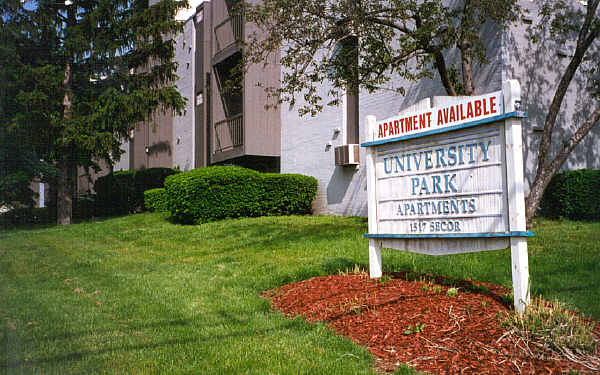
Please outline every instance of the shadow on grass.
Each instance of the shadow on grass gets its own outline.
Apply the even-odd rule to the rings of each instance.
[[[231,245],[220,247],[215,251],[206,254],[218,254],[240,250],[240,241],[244,248],[250,247],[268,250],[286,248],[291,244],[306,246],[322,243],[326,246],[330,245],[332,238],[339,238],[341,239],[355,237],[358,230],[363,227],[363,224],[347,225],[339,225],[327,223],[311,224],[307,224],[296,226],[289,226],[282,223],[257,223],[251,220],[249,224],[233,223],[229,228],[219,228],[218,232],[215,232],[211,239],[221,243],[231,243]]]
[[[62,226],[53,221],[45,221],[38,223],[12,224],[0,223],[0,231],[23,230],[25,231],[30,230],[36,230],[53,228]],[[88,223],[97,222],[103,222],[108,220],[131,215],[135,214],[112,214],[114,215],[97,216],[85,218],[72,218],[72,224]]]
[[[40,365],[81,360],[89,356],[100,355],[108,353],[133,351],[159,348],[174,345],[183,345],[194,344],[209,345],[212,343],[231,338],[251,337],[264,334],[271,334],[277,331],[295,329],[301,331],[305,331],[313,328],[305,323],[303,319],[293,319],[274,327],[260,330],[254,329],[242,329],[221,335],[199,335],[187,338],[176,338],[142,344],[124,345],[118,345],[95,350],[85,350],[74,352],[69,354],[59,355],[43,359],[31,360],[8,361],[0,364],[0,370],[8,370],[23,369]],[[192,326],[192,320],[174,320],[148,325],[142,325],[135,327],[130,327],[131,330],[140,330],[146,328],[152,328],[172,326]],[[243,320],[234,319],[243,324]],[[99,331],[94,331],[95,335]]]

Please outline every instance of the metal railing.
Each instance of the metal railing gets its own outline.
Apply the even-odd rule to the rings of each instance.
[[[215,152],[221,152],[229,150],[235,147],[243,145],[244,134],[243,119],[243,114],[239,114],[229,117],[224,120],[216,122],[214,126],[215,134]]]
[[[237,14],[229,17],[217,25],[214,29],[217,51],[218,52],[239,41],[243,41],[243,18],[241,14]]]

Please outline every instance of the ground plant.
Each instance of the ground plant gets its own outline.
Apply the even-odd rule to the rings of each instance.
[[[588,322],[570,311],[565,304],[557,301],[550,302],[536,297],[522,315],[514,314],[507,316],[503,323],[508,328],[516,343],[518,342],[525,346],[529,352],[540,352],[544,355],[549,357],[562,355],[576,362],[587,364],[595,369],[600,369],[600,359],[593,355],[599,342],[593,339],[594,323]]]
[[[341,272],[368,269],[368,249],[363,234],[367,232],[366,220],[359,218],[316,216],[286,216],[230,219],[197,225],[178,225],[166,220],[168,214],[156,212],[90,221],[69,226],[38,227],[0,231],[0,374],[71,374],[94,373],[119,374],[177,374],[188,373],[219,374],[374,374],[373,357],[366,349],[334,333],[322,323],[309,324],[302,318],[289,319],[272,309],[269,301],[260,297],[263,292],[289,283]],[[559,301],[595,319],[600,319],[600,248],[600,223],[539,220],[535,236],[529,241],[532,294]],[[384,250],[386,272],[400,271],[490,282],[511,287],[510,252],[506,250],[438,257]],[[431,330],[427,324],[422,333],[400,336],[412,339]],[[402,366],[398,373],[415,374],[408,367]],[[478,305],[472,308],[471,316],[482,308]],[[359,318],[371,311],[352,315]],[[465,295],[461,290],[453,301]],[[435,296],[449,298],[444,292]]]

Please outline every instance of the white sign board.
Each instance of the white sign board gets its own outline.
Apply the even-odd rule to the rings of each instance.
[[[361,145],[367,148],[369,215],[370,264],[372,278],[381,276],[381,247],[438,255],[501,249],[514,245],[513,263],[520,259],[521,268],[513,282],[521,288],[515,292],[515,304],[519,310],[529,302],[528,287],[527,255],[525,237],[533,234],[525,230],[521,120],[526,114],[517,111],[520,100],[520,90],[517,81],[506,81],[503,91],[462,99],[446,98],[445,104],[430,108],[427,100],[416,108],[379,122],[372,116],[367,117],[369,139]]]
[[[505,192],[504,146],[504,135],[499,126],[494,125],[481,128],[458,131],[449,138],[446,134],[394,143],[378,148],[376,156],[378,233],[399,233],[410,234],[483,233],[507,231],[507,200]]]

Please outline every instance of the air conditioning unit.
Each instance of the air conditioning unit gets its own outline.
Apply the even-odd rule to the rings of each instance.
[[[347,144],[341,146],[335,147],[335,166],[351,166],[359,164],[359,144]]]

